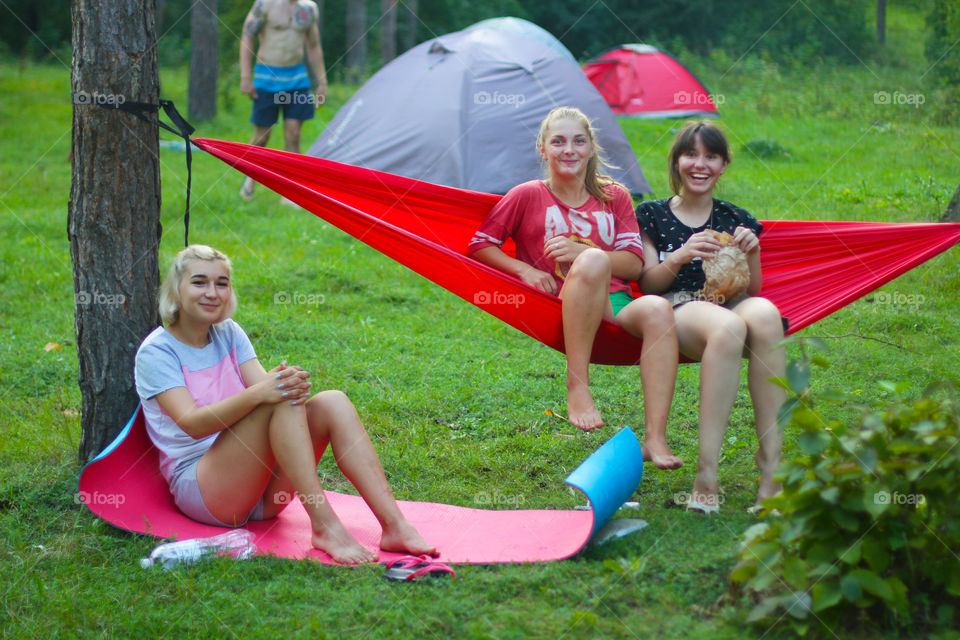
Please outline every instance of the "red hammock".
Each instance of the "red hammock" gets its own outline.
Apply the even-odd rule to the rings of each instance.
[[[238,143],[195,138],[197,146],[391,258],[550,347],[563,351],[560,299],[463,255],[468,243],[483,218],[501,196],[447,187],[317,158]],[[960,239],[960,223],[890,223],[815,221],[766,221],[762,241],[763,295],[775,303],[789,323],[791,333],[812,324],[956,244]],[[629,365],[638,363],[642,342],[613,323],[604,321],[598,331],[591,360],[598,364]]]

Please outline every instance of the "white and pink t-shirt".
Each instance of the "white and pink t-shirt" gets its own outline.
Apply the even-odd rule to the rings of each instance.
[[[501,247],[508,238],[513,238],[517,248],[517,259],[545,272],[553,274],[559,290],[563,283],[565,271],[544,253],[545,242],[551,238],[560,236],[607,251],[630,251],[642,259],[642,243],[630,196],[624,189],[614,186],[606,187],[613,198],[605,204],[592,196],[581,206],[573,208],[558,199],[541,179],[520,184],[512,189],[493,207],[468,245],[467,255],[489,246]],[[629,282],[612,277],[609,292],[632,291]]]
[[[195,439],[182,430],[171,417],[162,410],[155,396],[170,389],[183,386],[191,393],[197,406],[206,406],[231,397],[245,388],[238,365],[257,357],[252,345],[242,328],[230,318],[212,326],[209,333],[211,342],[202,348],[191,347],[179,341],[163,327],[159,327],[146,337],[138,349],[135,362],[135,378],[137,391],[143,407],[148,434],[160,453],[160,471],[168,483],[189,463],[203,455],[213,443],[218,434]]]

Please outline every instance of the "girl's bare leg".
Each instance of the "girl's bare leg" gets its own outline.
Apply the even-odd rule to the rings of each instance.
[[[708,506],[719,506],[718,465],[723,438],[739,385],[740,362],[746,336],[746,326],[742,319],[731,311],[708,302],[694,301],[678,307],[675,312],[680,349],[687,357],[701,361],[700,380],[699,442],[698,468],[691,499]]]
[[[771,302],[763,298],[749,298],[734,308],[735,312],[743,318],[748,328],[745,355],[748,359],[748,384],[753,404],[758,441],[758,450],[755,459],[761,474],[757,497],[757,504],[779,492],[782,488],[774,479],[774,475],[781,462],[782,436],[777,421],[777,415],[786,398],[785,390],[769,381],[771,377],[784,377],[786,363],[785,348],[777,345],[783,340],[783,330],[780,313]]]
[[[611,274],[609,259],[600,249],[588,249],[580,254],[573,262],[561,290],[564,342],[567,361],[567,395],[568,419],[575,427],[585,430],[591,430],[604,425],[589,388],[589,364],[596,332],[606,312],[612,316],[608,294]]]
[[[642,296],[623,308],[614,319],[629,332],[643,340],[640,364],[640,373],[644,399],[645,433],[643,448],[644,459],[653,462],[656,467],[662,469],[679,469],[683,464],[683,460],[673,454],[666,441],[667,423],[676,381],[678,362],[677,336],[672,308],[666,300],[658,296]]]
[[[416,555],[438,555],[437,549],[423,540],[421,536],[402,514],[389,486],[378,457],[353,405],[346,395],[338,391],[324,391],[313,397],[307,404],[307,415],[313,432],[329,441],[337,465],[367,503],[380,523],[383,530],[380,545],[382,550],[410,553]]]
[[[361,546],[341,523],[326,500],[316,469],[318,459],[307,423],[305,407],[282,404],[262,406],[221,434],[201,459],[197,473],[203,499],[212,515],[225,522],[241,524],[262,496],[265,502],[264,514],[269,517],[279,512],[278,502],[285,506],[294,493],[299,497],[311,521],[314,546],[328,552],[336,561],[347,564],[375,561],[375,554]]]

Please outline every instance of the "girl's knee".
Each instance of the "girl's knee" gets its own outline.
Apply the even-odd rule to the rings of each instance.
[[[742,317],[747,326],[751,341],[759,341],[772,346],[783,338],[784,334],[781,314],[776,306],[766,298],[756,298],[750,300],[751,304],[749,308],[745,309]]]
[[[318,393],[308,400],[305,406],[309,415],[324,419],[328,419],[343,415],[345,413],[356,414],[355,408],[348,396],[343,391],[337,390],[326,390]]]
[[[672,330],[675,326],[675,319],[672,306],[667,300],[659,296],[651,295],[646,295],[633,302],[637,309],[633,314],[638,324],[646,331],[653,331],[662,332]]]
[[[642,297],[646,304],[645,311],[653,320],[659,323],[665,323],[674,324],[675,320],[672,305],[665,298],[658,296],[652,295]]]
[[[609,256],[603,251],[599,249],[591,247],[583,251],[572,263],[567,278],[579,278],[602,281],[608,281],[611,276],[611,266]]]
[[[306,406],[311,407],[332,408],[346,404],[353,405],[348,397],[343,391],[331,389],[319,392],[313,396],[307,401]]]
[[[729,313],[722,316],[715,321],[708,334],[708,342],[716,344],[729,344],[732,351],[741,349],[745,343],[747,335],[747,323],[739,316],[733,313]]]

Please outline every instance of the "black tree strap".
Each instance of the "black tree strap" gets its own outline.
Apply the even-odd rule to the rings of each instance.
[[[185,246],[189,246],[189,230],[190,198],[192,178],[192,157],[190,136],[196,129],[186,121],[177,110],[173,102],[169,100],[160,99],[158,104],[143,103],[126,101],[122,102],[95,102],[103,107],[122,110],[132,114],[148,123],[158,126],[182,138],[185,143],[187,175],[186,200],[184,219],[184,238]],[[149,118],[144,114],[158,112],[161,108],[173,124],[174,128],[161,121],[158,116],[155,120]]]

